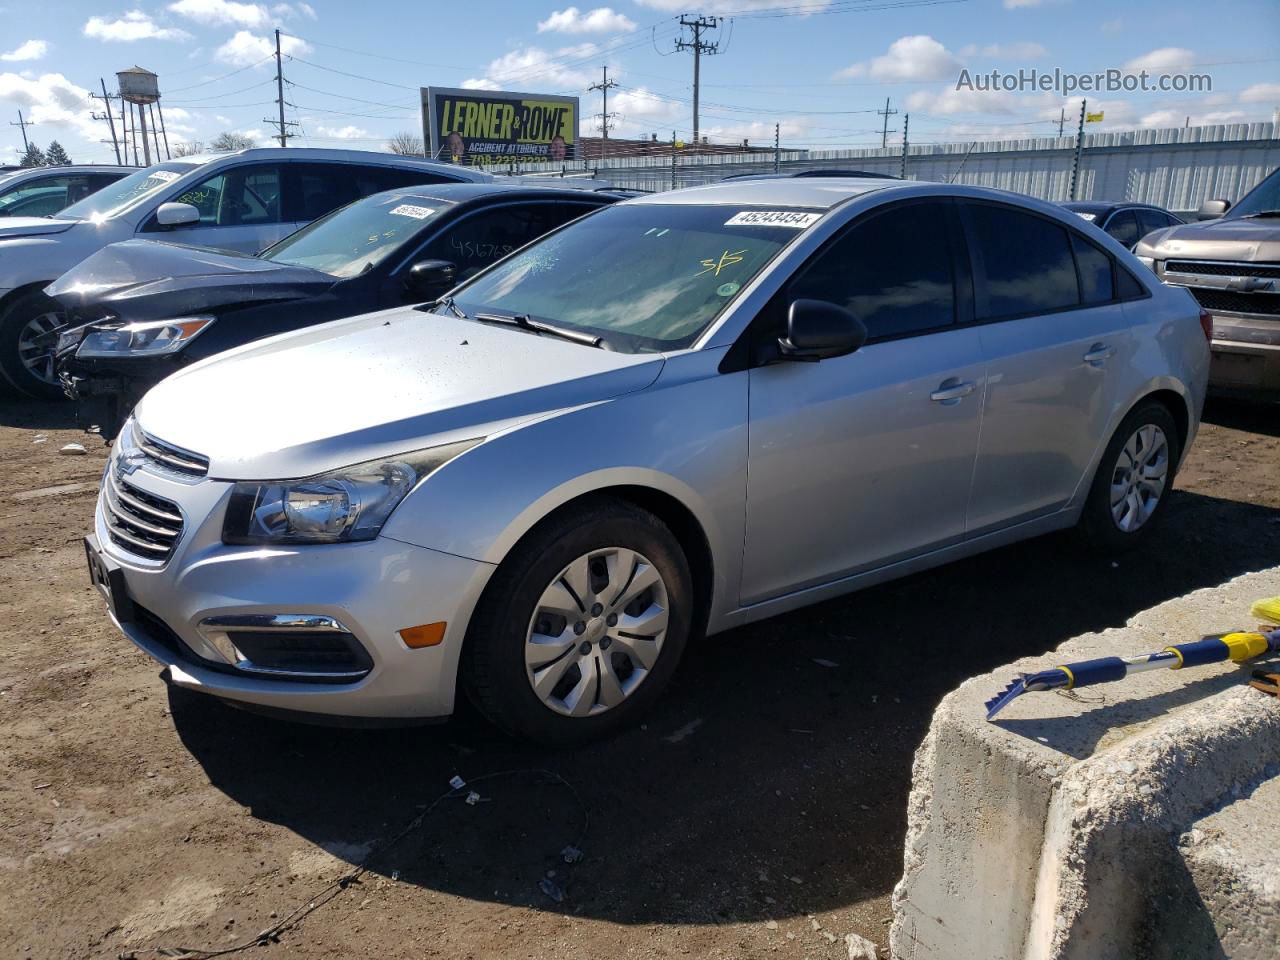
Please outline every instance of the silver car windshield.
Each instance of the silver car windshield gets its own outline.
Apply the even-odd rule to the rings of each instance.
[[[455,293],[456,304],[470,316],[482,311],[525,316],[600,336],[611,348],[629,352],[665,351],[687,347],[782,248],[822,215],[819,211],[743,209],[722,205],[634,204],[606,208],[518,252]]]
[[[354,202],[319,219],[264,251],[260,256],[274,262],[312,268],[339,278],[353,277],[373,267],[392,254],[453,204],[447,201],[402,194],[378,194]]]
[[[62,219],[78,219],[98,221],[110,218],[176,180],[184,174],[196,168],[197,164],[173,161],[154,165],[127,176],[60,211],[55,217]]]

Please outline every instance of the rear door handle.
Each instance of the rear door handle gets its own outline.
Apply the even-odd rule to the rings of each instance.
[[[1114,355],[1115,350],[1103,343],[1095,343],[1090,347],[1089,351],[1084,354],[1083,361],[1088,364],[1095,367],[1102,367],[1109,358]]]
[[[942,383],[930,396],[931,401],[953,406],[976,389],[976,383],[972,381],[961,381],[956,378],[949,378]]]

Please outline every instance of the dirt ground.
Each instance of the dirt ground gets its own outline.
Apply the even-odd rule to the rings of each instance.
[[[320,896],[331,881],[419,816],[422,824],[375,860],[369,871],[253,957],[716,957],[843,958],[845,933],[856,932],[886,949],[892,886],[899,877],[912,756],[939,698],[966,677],[1126,618],[1162,600],[1276,563],[1280,555],[1280,411],[1214,402],[1160,529],[1142,551],[1117,562],[1083,554],[1064,536],[1047,537],[709,639],[690,653],[672,689],[641,728],[589,749],[551,753],[506,741],[468,712],[441,726],[387,731],[351,731],[294,725],[243,713],[201,696],[166,690],[155,663],[114,632],[87,581],[80,538],[88,528],[105,451],[98,440],[70,429],[61,408],[0,404],[0,954],[16,958],[152,957],[165,947],[232,947]],[[427,810],[456,774],[473,782],[484,803],[449,799]],[[566,865],[559,851],[573,842],[586,858]],[[87,456],[58,455],[70,440],[86,444]]]

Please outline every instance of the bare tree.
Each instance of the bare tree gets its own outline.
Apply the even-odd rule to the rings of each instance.
[[[189,141],[176,143],[172,152],[175,157],[182,157],[196,155],[200,154],[204,152],[204,145],[202,141]]]
[[[392,135],[386,145],[388,150],[394,154],[406,156],[425,156],[424,144],[422,138],[410,131],[401,131]]]
[[[210,144],[210,149],[217,152],[234,151],[253,147],[257,145],[253,139],[240,133],[231,131],[223,131]]]

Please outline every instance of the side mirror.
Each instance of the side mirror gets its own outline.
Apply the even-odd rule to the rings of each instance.
[[[868,335],[865,325],[851,312],[833,303],[810,299],[797,299],[790,304],[788,315],[788,333],[777,341],[778,359],[812,362],[842,356],[855,352],[866,342]]]
[[[436,292],[452,288],[457,283],[457,265],[449,261],[437,259],[430,259],[417,262],[411,266],[405,277],[405,286],[410,292],[417,293]]]
[[[1202,221],[1214,219],[1222,217],[1231,207],[1231,201],[1224,199],[1216,199],[1207,201],[1202,204],[1197,212],[1197,219]]]
[[[167,202],[160,205],[156,213],[156,223],[161,226],[180,226],[198,223],[200,219],[199,210],[192,204],[180,202]]]

